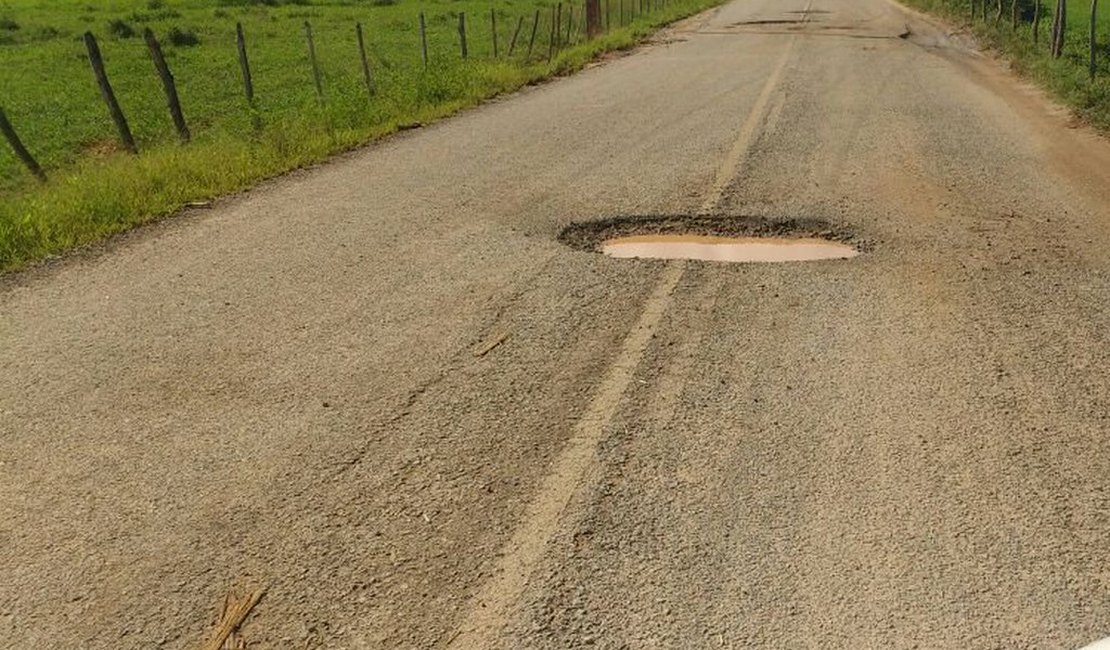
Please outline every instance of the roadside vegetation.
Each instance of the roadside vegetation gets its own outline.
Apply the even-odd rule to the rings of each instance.
[[[718,4],[720,0],[602,0],[604,33],[594,40],[586,40],[583,3],[547,0],[39,0],[0,0],[0,107],[49,180],[40,184],[5,142],[0,139],[0,271],[9,270],[173,212],[191,202],[208,200],[412,125],[427,122],[552,75],[574,71],[602,52],[629,47],[663,24]],[[82,36],[87,30],[97,37],[109,79],[135,138],[139,155],[126,153],[95,82]],[[192,141],[181,143],[143,35],[147,28],[158,38],[175,81]],[[254,86],[254,105],[246,101],[236,41],[236,24],[242,24]],[[356,22],[362,25],[372,86],[368,89],[356,38]],[[317,92],[305,31],[310,22],[323,94]],[[462,57],[458,14],[465,14],[467,58]],[[423,58],[419,28],[421,13],[427,28],[427,64]],[[494,21],[498,53],[494,57]]]
[[[1085,120],[1101,130],[1110,132],[1110,0],[1063,0],[1062,7],[1053,1],[1037,3],[1033,0],[907,0],[909,4],[968,26],[981,42],[1006,56],[1018,72],[1028,76],[1053,93]],[[1054,22],[1059,8],[1066,16],[1060,23],[1063,29],[1054,49]],[[1091,39],[1092,7],[1094,24],[1093,44]]]

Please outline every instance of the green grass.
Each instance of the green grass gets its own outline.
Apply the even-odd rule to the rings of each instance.
[[[1034,45],[1031,19],[1033,0],[1022,0],[1026,15],[1015,30],[1011,26],[1009,0],[1003,0],[1005,11],[1002,21],[994,21],[993,0],[989,0],[992,8],[986,21],[978,12],[974,22],[969,21],[968,0],[907,0],[910,4],[969,26],[980,41],[1004,54],[1012,63],[1015,69],[1048,89],[1086,121],[1104,132],[1110,132],[1110,0],[1099,0],[1096,16],[1096,76],[1092,82],[1089,75],[1089,49],[1088,44],[1090,5],[1089,0],[1068,0],[1068,23],[1063,54],[1058,60],[1051,57],[1049,51],[1051,26],[1055,5],[1052,1],[1042,4],[1038,43]]]
[[[48,184],[39,186],[4,143],[0,141],[0,270],[9,270],[173,212],[186,203],[219,196],[367,142],[413,122],[427,122],[549,76],[574,71],[602,52],[629,47],[662,24],[717,4],[722,0],[672,0],[619,26],[619,0],[609,0],[611,30],[601,37],[586,43],[580,23],[582,4],[575,3],[576,28],[571,43],[547,60],[552,0],[0,0],[0,102],[19,134],[50,176]],[[98,37],[109,76],[141,150],[139,157],[123,153],[91,73],[80,34],[88,29]],[[158,35],[175,78],[194,141],[179,145],[162,90],[140,33],[148,26]],[[246,32],[256,95],[255,112],[244,100],[235,43],[235,22],[241,22]],[[371,96],[363,83],[354,32],[356,20],[363,24],[377,91]],[[305,20],[311,21],[324,83],[324,101],[316,98],[304,35]],[[458,56],[457,12],[467,14],[469,60]],[[423,68],[417,24],[420,11],[426,15],[430,65]],[[542,17],[532,58],[525,57],[533,12],[539,8]],[[512,59],[504,56],[519,17],[527,18]],[[490,10],[496,11],[501,57],[493,58]]]

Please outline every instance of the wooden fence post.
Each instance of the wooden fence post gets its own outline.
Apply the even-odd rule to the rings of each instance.
[[[173,76],[167,65],[160,45],[151,29],[147,27],[144,31],[144,37],[165,92],[170,113],[182,143],[188,143],[191,136],[184,117]]]
[[[458,16],[458,30],[460,41],[461,55],[462,59],[468,59],[468,54],[466,37],[465,12],[460,12]]]
[[[361,22],[356,22],[356,28],[357,42],[359,50],[361,67],[363,72],[364,80],[370,95],[373,96],[375,93],[374,83],[365,47],[363,30]]]
[[[547,59],[549,63],[552,58],[555,50],[556,44],[555,42],[557,37],[559,20],[555,6],[552,6],[551,11],[551,26],[549,36],[549,50]]]
[[[585,0],[585,7],[586,29],[587,38],[591,40],[595,38],[600,34],[602,29],[601,8],[601,0]]]
[[[428,54],[426,32],[426,25],[424,13],[420,11],[419,18],[419,32],[421,44],[422,61],[425,69],[428,67]]]
[[[238,56],[241,70],[245,97],[251,114],[252,124],[256,131],[261,129],[261,121],[255,106],[253,82],[246,46],[245,35],[241,23],[236,23],[236,36]]]
[[[1057,47],[1058,33],[1060,21],[1061,4],[1066,0],[1056,0],[1053,21],[1050,28],[1050,55],[1054,58],[1057,56],[1056,51]]]
[[[1034,45],[1039,44],[1039,27],[1041,20],[1041,7],[1042,3],[1041,0],[1035,0],[1034,5],[1034,12],[1032,28],[1032,37]]]
[[[532,54],[540,18],[540,11],[538,8],[535,12],[533,25],[531,31],[528,48],[526,56],[526,60],[530,59]]]
[[[318,99],[322,100],[324,95],[322,84],[321,73],[319,68],[315,49],[312,29],[310,23],[306,19],[304,26],[310,63],[312,68],[313,78],[316,92]]]
[[[556,49],[559,49],[563,44],[561,38],[561,30],[563,10],[563,2],[558,2],[556,6],[555,29],[554,28],[555,36]]]
[[[244,32],[241,23],[236,23],[236,32],[238,55],[244,87],[245,97],[249,105],[253,108],[254,100],[254,93],[252,77],[246,47]]]
[[[491,29],[492,41],[493,57],[497,59],[499,55],[498,50],[498,38],[496,16],[496,10],[491,7],[490,12]]]
[[[1057,0],[1052,33],[1052,41],[1051,54],[1053,58],[1058,58],[1062,55],[1062,51],[1066,34],[1067,9],[1067,0]]]
[[[1096,51],[1096,26],[1097,6],[1098,0],[1091,0],[1090,9],[1089,40],[1089,76],[1091,81],[1095,80],[1097,70]]]
[[[125,117],[118,103],[108,79],[103,63],[102,57],[95,38],[91,32],[85,32],[84,40],[88,53],[88,57],[98,84],[103,99],[107,105],[111,116],[116,126],[120,138],[125,148],[134,155],[138,153],[137,147]]]
[[[0,108],[0,130],[8,141],[16,155],[36,178],[41,182],[47,182],[47,176],[41,167],[22,143],[11,124],[2,108]]]
[[[524,17],[520,15],[518,22],[511,39],[509,48],[507,53],[507,57],[511,58],[513,54],[519,35],[523,25]]]

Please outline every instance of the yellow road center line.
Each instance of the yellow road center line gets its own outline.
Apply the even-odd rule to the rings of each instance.
[[[492,576],[472,598],[460,625],[448,642],[448,649],[476,649],[493,647],[519,604],[532,572],[543,556],[545,547],[557,530],[563,512],[594,460],[598,443],[617,410],[648,345],[671,302],[673,293],[685,271],[686,261],[676,260],[666,264],[635,325],[623,341],[616,359],[606,372],[583,417],[576,423],[572,436],[551,467],[511,538],[502,549]],[[766,115],[769,99],[781,77],[794,43],[793,37],[764,86],[720,168],[701,212],[708,212],[716,208],[728,184],[740,170],[757,128]]]
[[[754,141],[758,127],[764,119],[770,99],[779,82],[797,40],[791,37],[787,46],[764,85],[751,111],[742,126],[733,145],[718,169],[717,174],[709,192],[699,211],[704,214],[716,210],[728,186],[741,172],[749,150]]]

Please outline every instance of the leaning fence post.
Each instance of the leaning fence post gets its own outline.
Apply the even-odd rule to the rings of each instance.
[[[316,55],[312,29],[310,23],[306,20],[304,24],[308,53],[312,69],[315,88],[317,97],[322,100],[323,98],[323,91],[321,75]]]
[[[244,87],[244,92],[248,107],[251,113],[252,125],[256,131],[261,129],[261,121],[254,102],[254,92],[253,83],[246,46],[245,36],[241,23],[236,23],[236,34],[238,57],[240,65]]]
[[[512,57],[519,35],[523,25],[524,17],[520,16],[516,27],[513,34],[507,54],[508,59]]]
[[[532,54],[540,18],[540,10],[535,10],[533,25],[531,31],[528,48],[526,56],[526,60],[531,58]]]
[[[245,97],[249,105],[253,108],[254,96],[253,84],[249,62],[247,54],[244,32],[241,23],[236,23],[236,35],[238,55],[244,87]]]
[[[458,30],[460,41],[461,58],[467,59],[468,55],[466,36],[465,16],[465,12],[459,12],[458,19]]]
[[[421,44],[422,61],[424,68],[428,68],[428,54],[426,32],[426,25],[424,13],[420,11],[419,18],[419,32]]]
[[[491,27],[492,41],[493,57],[498,58],[498,39],[496,17],[496,10],[491,7],[490,12]]]
[[[357,42],[359,50],[361,67],[363,72],[364,80],[370,95],[374,95],[374,85],[370,67],[368,60],[364,42],[363,28],[360,22],[356,22],[356,28]]]
[[[125,117],[119,105],[108,79],[103,63],[101,54],[95,38],[91,32],[85,32],[84,40],[88,53],[88,57],[101,92],[102,97],[108,107],[111,116],[116,126],[120,138],[125,148],[132,153],[139,153]]]
[[[144,38],[152,57],[155,66],[164,88],[170,113],[182,143],[190,142],[190,134],[182,110],[173,76],[167,65],[160,45],[151,29],[147,27],[144,31]]]
[[[41,167],[22,143],[8,119],[3,109],[0,107],[0,130],[8,141],[16,155],[36,178],[41,182],[46,182],[47,178],[45,173]]]

